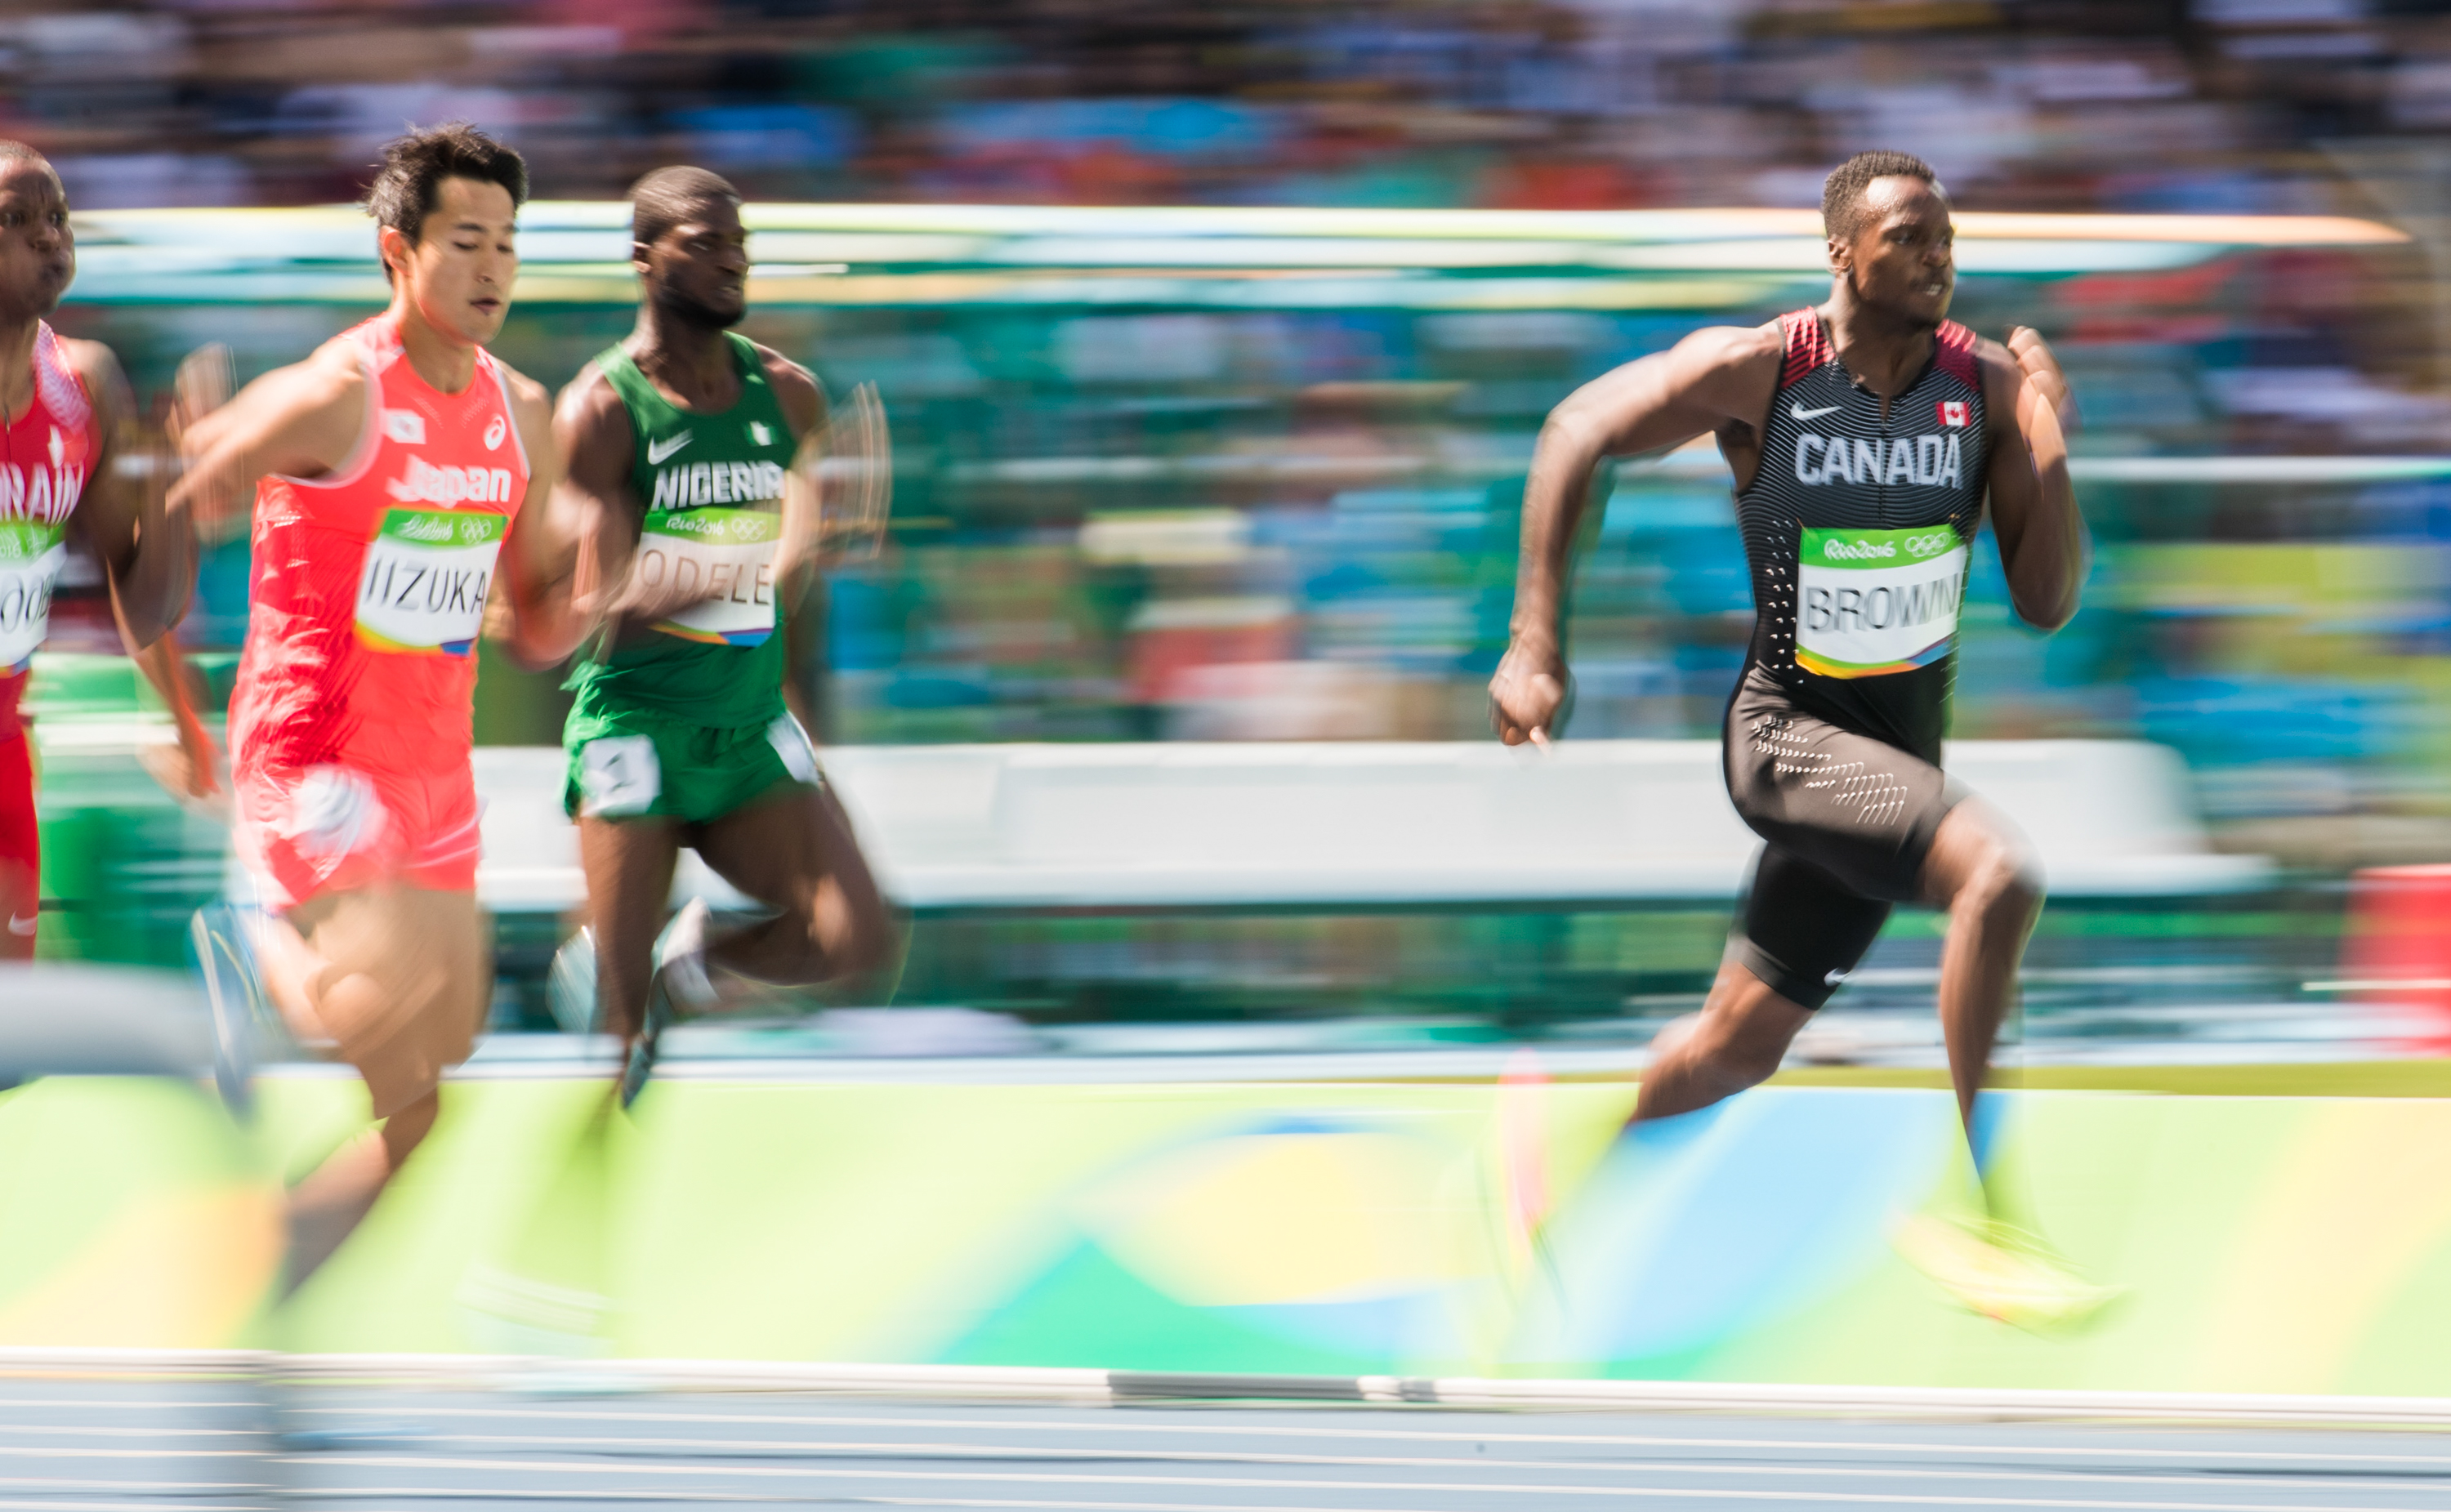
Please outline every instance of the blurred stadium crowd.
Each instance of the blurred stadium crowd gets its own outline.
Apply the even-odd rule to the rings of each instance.
[[[2320,141],[2451,125],[2451,27],[2426,0],[1416,0],[1322,7],[1286,0],[31,0],[0,18],[0,130],[33,138],[59,160],[86,205],[325,203],[349,197],[374,147],[407,120],[475,119],[519,139],[548,195],[616,196],[643,169],[678,159],[716,167],[761,198],[1550,207],[1815,203],[1825,165],[1862,146],[1916,136],[1966,204],[2033,209],[2277,210],[2330,206],[2334,174]]]
[[[2386,219],[2416,236],[2407,246],[2243,251],[2168,269],[1965,280],[1957,314],[1991,336],[2031,323],[2057,344],[2086,406],[2085,456],[2441,453],[2451,437],[2441,339],[2451,304],[2451,21],[2412,0],[1439,0],[1326,7],[1259,0],[765,5],[707,0],[545,0],[505,5],[127,0],[0,16],[0,129],[54,154],[79,207],[339,203],[401,124],[467,116],[520,145],[546,199],[614,198],[644,168],[683,160],[721,169],[757,200],[1541,208],[1813,206],[1828,164],[1873,144],[1925,154],[1969,208],[2348,215]],[[1520,468],[1543,412],[1578,382],[1712,321],[1758,319],[1818,297],[1809,276],[1738,307],[1623,309],[968,303],[764,309],[750,328],[814,364],[832,385],[878,381],[896,423],[897,550],[834,584],[833,739],[1471,737],[1485,730],[1481,687],[1505,638]],[[2241,842],[2327,864],[2451,850],[2451,478],[2087,483],[2100,552],[2086,614],[2049,643],[2010,626],[1994,560],[1981,556],[1961,677],[1961,736],[2143,736],[2178,746]],[[1584,570],[1577,624],[1580,736],[1714,734],[1750,609],[1724,487],[1705,475],[1629,472]],[[627,324],[622,310],[532,306],[512,319],[504,355],[553,384]],[[124,304],[63,317],[145,359],[272,317]],[[489,713],[498,738],[550,738],[550,685],[496,681],[540,707]],[[280,315],[265,358],[356,316],[337,308]],[[228,573],[207,579],[200,638],[235,643]]]

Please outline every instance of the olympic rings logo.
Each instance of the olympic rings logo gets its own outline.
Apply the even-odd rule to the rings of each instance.
[[[1923,558],[1952,549],[1956,544],[1953,531],[1945,530],[1931,534],[1907,537],[1901,541],[1910,556]]]

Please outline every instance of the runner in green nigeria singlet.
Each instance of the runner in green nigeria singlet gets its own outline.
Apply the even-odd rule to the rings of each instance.
[[[675,1018],[755,1003],[789,1008],[800,990],[833,984],[872,1003],[890,996],[899,935],[841,805],[828,788],[804,723],[816,714],[803,698],[817,650],[810,632],[819,553],[781,538],[784,504],[817,509],[816,481],[793,476],[799,446],[828,433],[825,393],[807,368],[734,332],[748,312],[749,234],[736,187],[704,169],[677,165],[650,172],[632,188],[632,261],[641,294],[632,335],[584,367],[561,395],[555,426],[568,464],[559,494],[571,544],[590,553],[600,579],[587,600],[633,606],[612,615],[572,675],[565,805],[578,826],[588,893],[586,926],[557,952],[556,979],[575,990],[592,976],[594,992],[564,992],[556,1011],[571,1028],[598,1027],[625,1042],[618,1098],[626,1108],[650,1078],[662,1027]],[[676,861],[684,848],[757,910],[718,919],[703,896],[670,911]]]
[[[598,365],[624,403],[636,436],[633,482],[645,513],[640,526],[638,572],[652,581],[664,571],[708,581],[715,596],[647,629],[603,635],[578,661],[566,686],[578,693],[579,711],[651,710],[701,727],[763,727],[783,712],[784,640],[776,609],[774,574],[783,481],[794,450],[792,434],[750,341],[727,331],[742,386],[739,400],[722,414],[692,414],[663,396],[618,344],[598,358]]]

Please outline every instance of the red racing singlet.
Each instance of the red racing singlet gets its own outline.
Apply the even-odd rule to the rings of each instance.
[[[0,429],[0,741],[21,733],[19,708],[30,658],[46,637],[52,588],[65,563],[67,520],[82,497],[93,462],[102,450],[97,420],[83,381],[69,364],[65,349],[48,324],[38,323],[32,352],[32,402],[24,415]]]
[[[335,338],[353,344],[367,376],[368,410],[353,455],[324,479],[265,478],[259,486],[253,523],[249,625],[231,705],[229,742],[236,776],[293,772],[331,763],[407,775],[466,768],[471,745],[476,643],[499,552],[528,484],[529,470],[500,365],[480,348],[473,382],[459,395],[438,392],[407,362],[395,320],[382,315]]]

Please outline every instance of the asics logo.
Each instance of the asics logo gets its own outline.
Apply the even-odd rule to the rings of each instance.
[[[647,459],[651,466],[659,464],[691,443],[695,437],[695,431],[686,431],[676,436],[666,438],[661,441],[651,441],[646,449]]]
[[[1833,404],[1811,409],[1807,409],[1796,403],[1791,403],[1791,417],[1799,421],[1809,420],[1834,413],[1843,406]]]

